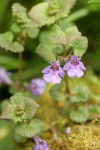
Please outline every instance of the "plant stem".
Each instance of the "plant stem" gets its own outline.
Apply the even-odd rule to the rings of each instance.
[[[67,55],[66,54],[66,48],[64,44],[63,47],[64,57],[65,59]]]
[[[68,80],[68,79],[69,78],[65,77],[66,88],[65,91],[69,96],[71,94],[69,85]]]
[[[22,65],[23,61],[23,56],[21,51],[19,54],[19,68],[18,72],[19,76],[19,85],[18,90],[20,90],[22,86],[22,67],[23,69]]]

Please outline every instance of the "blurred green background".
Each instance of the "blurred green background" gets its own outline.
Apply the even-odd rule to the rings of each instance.
[[[76,24],[79,30],[82,34],[88,38],[89,44],[87,53],[83,56],[83,60],[86,66],[93,70],[96,75],[99,76],[100,74],[100,2],[95,0],[77,0],[77,2],[73,9],[71,10],[71,14],[68,19]],[[29,39],[26,40],[25,49],[23,59],[23,79],[27,80],[33,78],[31,77],[41,76],[41,72],[42,68],[46,65],[46,62],[40,58],[36,53],[35,55],[35,50],[38,45],[41,38],[38,36],[35,40]],[[6,32],[6,31],[10,29],[10,26],[13,21],[12,16],[11,7],[13,3],[18,2],[24,6],[29,10],[32,6],[44,0],[0,0],[0,33]],[[18,60],[18,54],[13,54],[10,52],[5,51],[5,50],[0,48],[0,67],[2,66],[11,71],[14,72],[14,79],[17,79],[17,75],[16,71],[19,65]],[[8,135],[10,131],[9,126],[11,126],[8,121],[6,124],[5,121],[0,121],[0,150],[12,150],[14,149],[12,139],[12,135]],[[40,36],[43,31],[45,31],[45,27],[41,28]],[[1,94],[2,90],[1,92],[0,90],[0,96]],[[8,139],[7,135],[8,136],[10,137]],[[6,147],[4,146],[7,145]]]

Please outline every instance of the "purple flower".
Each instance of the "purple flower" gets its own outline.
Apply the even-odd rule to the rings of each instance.
[[[36,143],[36,145],[34,149],[35,150],[49,150],[49,149],[48,145],[46,141],[39,138],[40,137],[35,136],[34,139]]]
[[[29,85],[29,89],[34,95],[38,96],[44,93],[46,86],[46,84],[44,80],[42,79],[33,79],[30,86]]]
[[[71,60],[64,65],[63,69],[66,70],[67,70],[67,72],[68,76],[72,77],[76,77],[75,76],[79,78],[84,75],[84,72],[81,70],[86,70],[86,69],[83,64],[80,60],[82,59],[78,57],[73,55],[71,58]]]
[[[51,65],[42,70],[42,73],[45,75],[43,77],[45,81],[51,83],[49,82],[54,82],[52,83],[56,84],[61,82],[61,77],[64,77],[65,74],[63,70],[60,66],[60,65],[59,61],[55,61],[57,62],[51,63]]]
[[[7,84],[11,84],[11,79],[9,77],[11,73],[6,71],[4,68],[0,68],[0,85],[3,83]]]

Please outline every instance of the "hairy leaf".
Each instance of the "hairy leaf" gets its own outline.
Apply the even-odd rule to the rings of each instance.
[[[20,122],[25,119],[31,119],[34,115],[39,106],[35,101],[29,98],[24,96],[23,94],[19,93],[16,94],[10,98],[10,102],[9,103],[5,108],[3,111],[2,115],[1,113],[1,118],[6,119],[10,119],[16,123],[16,122]]]
[[[37,28],[27,27],[25,30],[26,34],[31,38],[32,38],[32,39],[37,37],[39,32],[39,29]]]
[[[47,25],[51,24],[55,22],[55,17],[54,16],[50,16],[48,13],[48,3],[46,2],[42,2],[44,3],[40,3],[35,6],[33,6],[29,13],[29,17],[33,20],[34,23],[35,21],[36,26],[39,27],[46,25]]]
[[[74,49],[74,54],[77,56],[81,56],[86,52],[88,45],[88,41],[86,37],[80,36],[82,37],[80,37],[74,41],[73,45]]]
[[[32,120],[28,123],[24,124],[26,123],[22,124],[24,123],[20,123],[16,124],[15,128],[15,132],[20,135],[26,137],[32,137],[38,133],[42,131],[40,130],[43,130],[43,124],[40,120],[36,119],[35,119],[33,120]]]
[[[19,19],[17,20],[23,23],[25,22],[25,24],[28,20],[27,13],[26,12],[26,8],[22,6],[22,5],[18,3],[14,3],[12,7],[12,11],[14,16],[15,16]]]
[[[56,61],[56,58],[54,53],[53,52],[54,47],[55,49],[55,45],[49,41],[48,42],[44,42],[39,45],[36,51],[36,53],[40,55],[42,58],[48,62],[51,62]]]
[[[13,41],[14,37],[13,33],[11,32],[5,32],[7,33],[0,34],[0,46],[6,50],[8,51],[8,50],[12,52],[22,52],[24,49],[24,47],[19,43],[15,41]]]
[[[73,42],[80,36],[81,36],[81,34],[78,30],[76,26],[72,26],[74,27],[69,27],[69,28],[65,30],[66,38],[67,43],[66,41],[66,43],[71,46],[72,46]]]
[[[76,0],[52,0],[51,2],[50,0],[49,7],[49,14],[57,16],[56,17],[56,19],[63,18],[63,17],[67,17],[70,11],[74,4],[75,4]]]
[[[60,26],[56,25],[54,25],[50,32],[50,40],[56,44],[66,45],[67,43],[66,36],[64,32],[64,31],[61,30]]]

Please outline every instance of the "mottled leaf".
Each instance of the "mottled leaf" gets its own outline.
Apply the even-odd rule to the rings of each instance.
[[[48,25],[55,22],[55,17],[54,16],[50,16],[48,13],[48,3],[46,2],[42,2],[44,3],[40,3],[32,7],[32,8],[29,13],[29,17],[33,20],[34,23],[35,21],[36,26],[39,27],[46,25]]]
[[[74,41],[73,45],[74,49],[74,55],[78,56],[82,56],[86,51],[88,46],[88,41],[86,37],[80,36],[82,37],[80,37]]]
[[[67,17],[70,11],[74,4],[75,4],[76,0],[52,0],[51,2],[50,0],[49,7],[49,14],[54,15],[55,15],[56,19],[63,18],[63,17]]]
[[[13,15],[17,17],[18,19],[18,21],[22,22],[26,22],[25,23],[29,20],[28,19],[26,11],[26,8],[22,6],[22,5],[18,3],[14,3],[12,6],[12,9]]]
[[[36,51],[36,53],[40,55],[42,58],[48,62],[51,62],[56,61],[56,58],[54,53],[53,52],[54,47],[55,49],[55,44],[54,44],[49,41],[48,42],[44,42],[39,45]]]
[[[8,104],[4,109],[1,115],[1,118],[6,119],[10,119],[16,123],[17,122],[22,122],[22,120],[27,119],[31,119],[33,117],[39,106],[35,101],[29,98],[24,96],[23,94],[19,93],[16,94],[10,98],[10,102]]]
[[[50,36],[49,36],[51,41],[55,43],[56,44],[66,45],[67,43],[66,36],[64,32],[64,31],[61,30],[60,26],[56,25],[54,25],[50,32]]]
[[[24,49],[24,47],[19,43],[15,41],[13,41],[14,37],[13,33],[11,32],[5,32],[7,33],[0,34],[0,46],[6,50],[8,51],[8,50],[12,52],[22,52]]]
[[[43,124],[40,120],[36,119],[32,120],[28,123],[24,124],[26,123],[22,124],[24,123],[20,123],[16,124],[15,128],[15,132],[20,135],[26,137],[32,137],[43,130]]]

